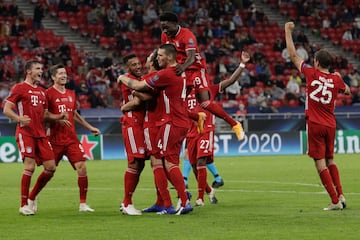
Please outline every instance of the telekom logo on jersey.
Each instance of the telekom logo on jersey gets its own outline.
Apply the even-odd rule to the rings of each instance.
[[[194,109],[197,104],[197,100],[195,99],[189,99],[188,102],[188,108],[190,109]]]
[[[31,104],[32,102],[33,106],[37,106],[39,102],[39,100],[38,96],[34,95],[31,95]]]
[[[59,105],[58,107],[58,111],[62,113],[62,112],[66,112],[66,105]]]

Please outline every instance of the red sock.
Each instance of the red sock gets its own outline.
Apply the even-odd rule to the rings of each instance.
[[[34,171],[32,170],[30,170],[24,169],[24,171],[22,175],[21,182],[21,207],[28,204],[27,202],[29,194],[29,190],[31,181],[32,175]]]
[[[123,203],[126,208],[129,204],[132,204],[132,196],[134,192],[139,181],[139,174],[137,170],[132,168],[127,167],[124,177],[124,196]]]
[[[206,182],[206,186],[205,191],[207,194],[211,192],[212,190],[212,189]]]
[[[202,108],[203,108],[209,111],[218,117],[221,118],[231,125],[231,127],[235,126],[237,123],[232,117],[225,112],[225,111],[220,105],[213,101],[208,100],[206,101],[205,101],[200,104]]]
[[[164,206],[164,202],[162,198],[159,190],[158,189],[157,187],[156,190],[157,198],[155,204],[158,206]]]
[[[332,164],[328,166],[328,168],[334,184],[336,188],[338,196],[343,194],[342,187],[339,174],[339,171],[336,165],[337,164]]]
[[[204,193],[206,188],[207,182],[207,174],[206,165],[198,165],[197,168],[197,173],[198,191],[198,195],[197,199],[205,200],[204,199]]]
[[[188,199],[186,192],[186,190],[182,175],[181,170],[180,172],[179,166],[173,165],[175,166],[170,167],[169,171],[168,169],[170,180],[171,182],[177,191],[178,195],[181,200],[183,208],[184,206],[185,208],[186,202]]]
[[[331,176],[328,169],[326,168],[322,170],[319,175],[323,185],[327,191],[331,198],[332,202],[333,203],[335,204],[339,202],[338,197],[335,189],[334,186]]]
[[[168,188],[167,176],[166,175],[164,169],[162,165],[156,165],[154,166],[153,167],[153,172],[155,180],[155,183],[157,188],[157,192],[159,192],[161,198],[163,203],[163,206],[167,208],[171,206],[172,204],[171,198],[170,195]],[[157,201],[158,202],[159,198]]]
[[[50,170],[44,169],[42,173],[39,176],[29,196],[29,199],[34,200],[38,194],[49,181],[53,176],[55,171],[56,170]]]
[[[78,184],[80,196],[80,203],[86,203],[87,196],[88,184],[88,178],[85,174],[85,176],[78,176]]]

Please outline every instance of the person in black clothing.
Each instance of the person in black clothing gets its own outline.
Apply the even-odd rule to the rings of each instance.
[[[8,11],[9,15],[10,16],[18,16],[18,7],[16,3],[16,0],[13,0],[11,4],[10,3]]]
[[[42,20],[45,16],[44,11],[44,9],[40,3],[37,3],[35,9],[34,8],[33,21],[33,29],[36,30],[42,29]]]
[[[107,56],[108,57],[105,57],[102,63],[102,68],[103,66],[105,76],[109,79],[111,83],[116,81],[118,80],[114,77],[112,69],[113,63],[113,53],[111,52],[109,52]]]
[[[12,23],[11,30],[11,36],[22,36],[24,32],[26,29],[26,27],[22,25],[19,19],[17,18],[13,24]]]
[[[91,105],[92,108],[106,108],[107,106],[102,97],[100,91],[96,88],[94,88],[90,94],[89,101]]]
[[[117,42],[117,46],[119,49],[120,50],[132,50],[132,44],[131,40],[127,37],[126,33],[123,33],[120,38],[119,38]]]

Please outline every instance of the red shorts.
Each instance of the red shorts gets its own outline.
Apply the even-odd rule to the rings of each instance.
[[[212,155],[208,157],[207,158],[206,164],[209,164],[214,162],[214,155]]]
[[[159,132],[157,136],[157,142],[158,142],[161,149],[160,154],[161,152],[161,157],[164,157],[167,161],[178,165],[179,163],[180,152],[181,152],[183,141],[184,140],[188,130],[187,128],[178,127],[168,123],[163,125],[159,128]]]
[[[192,165],[197,164],[198,159],[201,158],[208,157],[206,158],[211,158],[212,155],[213,157],[214,141],[214,133],[215,132],[211,131],[210,132],[206,132],[195,137],[189,138],[187,138],[187,142],[188,154],[189,160]]]
[[[85,161],[84,152],[83,146],[81,145],[80,141],[78,141],[65,145],[60,145],[52,144],[53,152],[54,152],[56,165],[58,165],[58,164],[65,154],[66,158],[67,157],[73,168],[75,171],[75,163]]]
[[[145,128],[144,131],[146,147],[147,155],[152,156],[153,156],[158,159],[161,158],[160,154],[160,150],[158,146],[157,137],[159,131],[159,127],[148,127],[150,128]]]
[[[145,159],[146,154],[145,150],[146,150],[145,144],[144,131],[142,127],[143,126],[126,126],[124,123],[122,126],[122,131],[124,143],[128,161],[130,163],[134,162],[135,159]]]
[[[325,126],[312,122],[308,121],[307,123],[308,145],[308,154],[311,158],[318,159],[333,159],[334,151],[334,145],[336,129],[331,127]]]
[[[47,161],[54,160],[54,154],[52,150],[52,147],[50,143],[46,137],[40,138],[35,138],[19,133],[16,138],[16,141],[21,154],[23,161],[25,157],[27,157],[35,159],[38,166],[42,165],[43,162]]]

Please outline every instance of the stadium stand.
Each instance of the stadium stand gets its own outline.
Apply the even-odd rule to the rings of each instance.
[[[356,59],[355,65],[342,55],[334,56],[334,69],[350,79],[349,83],[355,97],[359,92],[359,42],[359,34],[354,31],[354,40],[342,40],[343,33],[352,26],[356,29],[359,18],[359,4],[350,4],[348,0],[344,5],[332,5],[334,1],[326,1],[310,6],[294,1],[243,1],[243,6],[236,6],[235,1],[206,1],[207,5],[200,4],[198,9],[189,8],[186,1],[170,1],[178,4],[161,6],[152,1],[135,1],[131,3],[124,1],[90,1],[94,4],[87,4],[86,0],[78,4],[74,1],[58,1],[30,0],[26,1],[18,1],[18,14],[9,16],[0,15],[1,29],[0,42],[4,45],[9,44],[13,53],[6,55],[0,51],[1,62],[6,64],[14,80],[4,84],[1,78],[0,83],[8,88],[22,77],[20,72],[14,67],[23,64],[25,60],[36,57],[44,61],[45,69],[51,64],[61,62],[65,64],[71,76],[69,86],[78,93],[79,108],[90,108],[89,99],[93,92],[93,88],[100,90],[100,97],[104,99],[106,88],[110,88],[115,103],[106,107],[118,107],[122,99],[115,83],[116,76],[124,72],[122,57],[131,52],[135,52],[144,62],[147,54],[159,44],[159,35],[161,31],[156,17],[160,10],[170,6],[170,10],[177,12],[183,25],[192,29],[197,36],[201,48],[206,58],[211,79],[216,82],[228,76],[236,65],[242,50],[249,51],[253,57],[247,67],[248,71],[239,81],[245,82],[234,102],[229,102],[226,93],[218,99],[226,106],[243,104],[250,109],[248,97],[251,91],[260,99],[264,96],[266,100],[261,103],[277,112],[283,107],[299,108],[303,103],[303,77],[299,74],[298,89],[294,99],[273,99],[271,89],[277,78],[282,81],[281,88],[287,93],[291,75],[294,69],[283,57],[284,41],[283,24],[279,21],[274,21],[263,11],[267,6],[274,10],[271,14],[276,14],[284,19],[291,19],[299,23],[303,29],[310,29],[313,35],[318,35],[325,41],[329,40],[337,48],[343,48]],[[42,28],[34,32],[40,46],[32,49],[24,49],[19,45],[23,36],[33,32],[33,15],[22,13],[23,2],[33,8],[39,3],[45,10],[44,22],[49,18],[62,27],[66,26],[68,34],[81,36],[84,42],[104,53],[100,58],[97,53],[85,50],[76,43],[67,41],[65,35],[57,34],[55,28]],[[322,45],[306,40],[298,40],[298,46],[303,45],[310,64],[314,53]],[[6,22],[14,24],[17,18],[25,30],[18,36],[6,35]],[[337,106],[348,106],[356,103],[357,97],[350,98],[343,96],[337,102]],[[333,17],[335,15],[338,25],[326,28],[321,25],[324,19]],[[351,12],[351,19],[344,22],[341,13],[346,9]],[[0,1],[0,7],[9,11],[12,2]],[[110,65],[104,67],[106,52],[111,52],[109,59]],[[124,45],[123,35],[129,40],[131,44]],[[235,12],[240,16],[240,22],[234,20]],[[43,85],[47,86],[51,83],[45,77]],[[13,63],[21,57],[23,61],[17,65]],[[105,73],[111,68],[112,77]],[[278,40],[280,49],[274,48]],[[229,112],[237,110],[229,108]],[[296,37],[301,37],[300,31]],[[96,72],[94,77],[91,72]],[[255,106],[258,110],[261,106]]]

